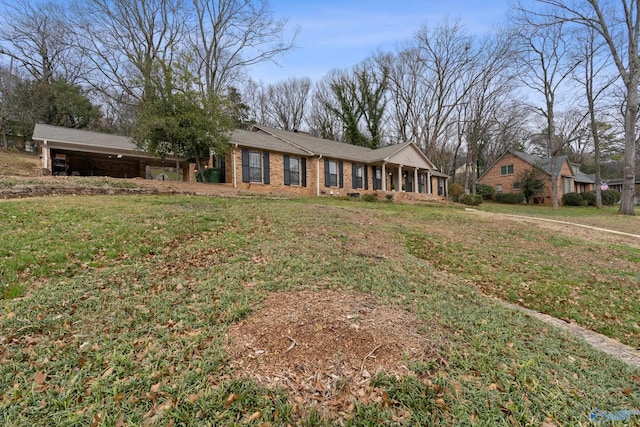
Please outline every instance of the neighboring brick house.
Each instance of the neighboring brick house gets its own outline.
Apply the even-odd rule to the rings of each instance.
[[[350,195],[397,191],[397,198],[427,199],[447,196],[447,176],[439,172],[421,150],[412,143],[405,143],[373,149],[317,138],[302,132],[288,132],[255,125],[249,130],[234,130],[230,138],[230,151],[219,158],[212,157],[209,167],[216,165],[222,183],[244,190],[302,195]],[[149,167],[156,166],[179,168],[185,181],[194,181],[194,166],[185,159],[170,157],[159,159],[138,149],[129,138],[107,134],[39,124],[35,126],[33,139],[41,149],[42,167],[56,173],[56,161],[64,159],[64,168],[57,170],[58,174],[97,175],[119,177],[149,177]]]
[[[551,186],[552,182],[551,171],[551,160],[538,157],[527,153],[516,151],[507,151],[496,160],[478,179],[478,183],[489,185],[494,188],[495,193],[520,193],[521,189],[518,177],[522,171],[534,168],[538,169],[544,182],[544,193],[534,198],[534,203],[551,203]],[[570,192],[582,192],[594,190],[594,178],[581,172],[577,167],[570,164],[566,156],[560,156],[556,158],[558,198],[560,203],[563,194]]]

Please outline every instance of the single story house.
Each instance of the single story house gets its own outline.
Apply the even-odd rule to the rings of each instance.
[[[412,196],[418,199],[445,197],[447,193],[447,175],[441,173],[415,144],[408,142],[374,149],[318,138],[304,132],[289,132],[254,124],[250,130],[234,130],[230,136],[228,152],[211,158],[209,166],[215,165],[220,171],[221,182],[239,189],[300,195],[354,195],[392,191]],[[33,139],[41,149],[42,167],[55,174],[98,175],[118,177],[148,177],[147,168],[151,166],[177,167],[182,169],[184,181],[194,181],[194,166],[185,159],[170,157],[159,159],[139,150],[129,138],[106,134],[39,124],[35,127]]]
[[[524,152],[508,150],[497,159],[478,179],[479,183],[493,186],[495,193],[521,193],[519,175],[522,171],[535,168],[541,172],[541,177],[544,183],[544,190],[542,194],[534,198],[534,203],[551,203],[551,186],[552,182],[551,171],[551,159],[538,157]],[[556,164],[558,196],[560,204],[563,194],[571,192],[584,192],[594,190],[595,177],[582,173],[577,166],[570,164],[565,155],[556,157]]]
[[[440,173],[418,147],[410,142],[374,149],[318,138],[304,132],[288,132],[255,124],[249,131],[235,130],[230,141],[233,150],[225,158],[225,182],[230,183],[235,187],[244,189],[262,187],[287,188],[289,192],[304,195],[339,195],[393,191],[444,197],[447,193],[447,175]]]

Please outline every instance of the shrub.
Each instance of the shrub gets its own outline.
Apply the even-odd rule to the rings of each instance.
[[[620,191],[608,189],[610,190],[605,190],[601,191],[603,205],[611,205],[620,202],[621,197],[621,193],[619,192]]]
[[[452,200],[456,201],[457,200],[458,200],[461,195],[465,193],[464,187],[461,184],[455,183],[450,186],[449,187],[449,194]]]
[[[476,187],[476,194],[481,196],[486,200],[490,199],[494,192],[494,188],[489,185],[483,184],[477,184]]]
[[[496,201],[500,203],[511,204],[516,204],[523,203],[525,199],[524,194],[520,193],[497,193],[496,196]]]
[[[367,202],[373,202],[377,201],[377,196],[374,194],[364,194],[361,199]]]
[[[464,194],[460,196],[459,195],[458,201],[466,205],[477,206],[481,204],[483,200],[483,198],[480,194],[475,196],[471,194]]]
[[[601,193],[602,201],[603,205],[611,205],[615,203],[616,203],[616,197],[613,193],[613,190],[602,190]]]
[[[562,195],[562,201],[563,205],[568,206],[583,206],[584,199],[583,198],[581,194],[576,192],[569,192]]]
[[[587,205],[594,206],[596,205],[596,195],[595,191],[591,191],[587,192],[582,192],[581,195],[582,199],[587,202]]]
[[[388,202],[392,202],[393,200],[393,194],[386,194],[386,201]]]

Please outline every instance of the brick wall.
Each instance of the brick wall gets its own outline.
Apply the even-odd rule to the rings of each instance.
[[[238,189],[265,192],[284,193],[302,196],[313,196],[317,194],[319,181],[320,195],[347,195],[347,193],[373,193],[373,172],[371,166],[368,166],[367,176],[368,190],[352,188],[352,162],[343,161],[343,187],[325,187],[325,158],[310,157],[306,158],[306,188],[299,185],[284,185],[284,154],[272,152],[269,153],[270,184],[265,184],[253,182],[249,183],[242,182],[242,150],[238,148],[235,152],[236,168],[236,183]],[[225,160],[226,167],[225,178],[226,183],[233,185],[233,152]]]

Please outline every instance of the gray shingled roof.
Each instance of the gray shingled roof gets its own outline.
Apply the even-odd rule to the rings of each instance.
[[[287,153],[302,155],[310,155],[312,153],[301,148],[295,146],[280,139],[266,133],[249,131],[236,129],[234,130],[230,140],[231,143],[236,143],[242,146],[254,148],[265,149]]]
[[[595,175],[593,174],[586,174],[581,171],[576,167],[574,169],[573,167],[574,175],[574,180],[577,182],[591,184],[595,184]]]
[[[508,151],[526,162],[539,168],[551,176],[551,158],[543,158],[530,154],[518,151]],[[556,170],[560,171],[563,165],[567,160],[567,156],[563,155],[556,158]]]
[[[386,146],[376,149],[358,146],[315,137],[307,133],[301,132],[290,132],[272,128],[261,125],[254,125],[253,129],[272,135],[291,144],[292,146],[301,148],[307,151],[307,154],[313,154],[342,159],[356,161],[371,163],[384,161],[413,143],[408,142]]]
[[[307,151],[307,154],[315,154],[347,160],[365,161],[372,149],[315,137],[307,133],[299,132],[290,132],[259,125],[254,125],[254,128],[272,135],[295,146],[299,147]]]
[[[42,141],[46,140],[48,141],[65,143],[87,145],[115,149],[139,151],[130,138],[116,135],[76,129],[40,124],[36,124],[34,129],[33,138],[35,140]]]

